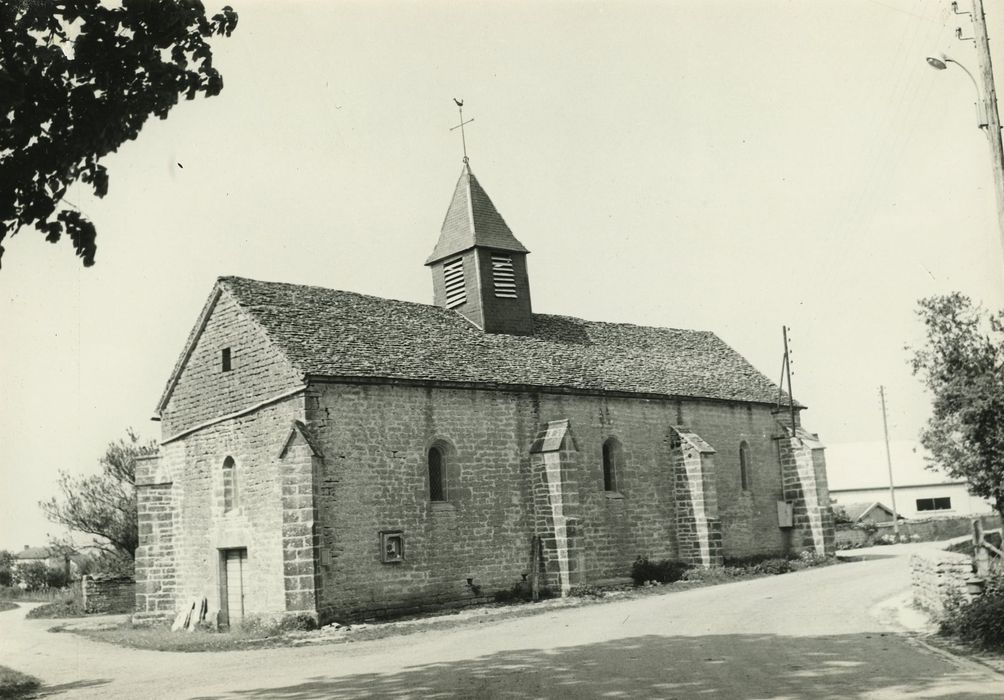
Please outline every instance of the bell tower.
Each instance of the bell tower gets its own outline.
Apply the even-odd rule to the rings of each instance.
[[[445,217],[440,236],[434,250],[425,263],[432,270],[435,305],[455,310],[486,332],[528,335],[533,333],[532,312],[526,258],[529,251],[517,240],[472,172],[465,156],[464,166]]]

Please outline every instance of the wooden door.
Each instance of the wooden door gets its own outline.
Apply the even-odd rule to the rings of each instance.
[[[221,551],[221,611],[225,616],[227,625],[236,625],[242,622],[244,615],[244,572],[247,560],[247,549],[230,549]]]

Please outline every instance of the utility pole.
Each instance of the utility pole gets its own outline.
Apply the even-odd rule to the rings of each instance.
[[[884,386],[880,386],[880,393],[882,409],[883,423],[889,485],[890,500],[893,513],[893,526],[895,535],[898,537],[899,533],[898,514],[895,497],[895,492],[892,469],[890,448],[887,424],[886,404],[884,393]]]
[[[1004,254],[1004,146],[1002,142],[1001,125],[997,102],[983,0],[973,0],[973,9],[972,18],[974,30],[974,37],[979,65],[979,72],[983,85],[982,96],[987,122],[987,135],[990,143],[997,210],[999,221],[1002,254]]]
[[[790,357],[788,342],[788,328],[783,325],[784,357],[784,362],[783,366],[786,374],[789,394],[789,407],[792,435],[793,439],[798,437],[797,432],[793,391],[791,382]]]

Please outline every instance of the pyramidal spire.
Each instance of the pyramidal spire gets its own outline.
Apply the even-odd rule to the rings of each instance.
[[[444,258],[475,247],[482,247],[525,254],[529,252],[516,238],[471,170],[469,164],[465,163],[444,220],[438,242],[425,264],[430,265]]]

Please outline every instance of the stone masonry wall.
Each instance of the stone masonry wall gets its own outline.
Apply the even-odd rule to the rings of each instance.
[[[173,612],[193,599],[207,597],[211,612],[220,608],[221,557],[224,549],[247,549],[243,587],[245,614],[279,618],[287,613],[287,585],[284,554],[284,518],[284,475],[297,472],[297,465],[290,470],[280,457],[295,422],[303,417],[303,395],[264,407],[248,415],[223,421],[161,446],[161,458],[171,471],[172,485],[156,487],[165,499],[169,487],[172,519],[170,537],[165,530],[143,535],[144,517],[140,511],[141,547],[170,548],[159,555],[145,551],[136,564],[140,587],[141,610]],[[223,465],[227,457],[234,458],[237,506],[227,513],[224,500]],[[154,506],[154,499],[141,497],[139,502]],[[291,517],[300,517],[291,507]]]
[[[971,557],[963,554],[932,548],[911,554],[910,561],[911,582],[914,603],[919,607],[935,615],[943,614],[947,601],[967,599],[965,580],[972,575]]]
[[[714,479],[722,512],[722,552],[731,557],[783,550],[784,540],[777,526],[776,501],[782,496],[774,436],[775,423],[767,408],[702,401],[667,401],[361,384],[315,384],[307,409],[307,423],[325,455],[317,482],[322,618],[393,613],[430,602],[461,603],[490,591],[511,588],[529,569],[534,512],[529,448],[540,427],[549,421],[568,419],[578,445],[574,482],[578,483],[577,561],[584,581],[627,574],[635,557],[678,558],[669,426],[686,423],[713,446],[749,441],[755,473],[751,491],[742,510],[731,509],[728,497],[739,489],[738,463],[716,465]],[[447,502],[428,501],[427,452],[434,442],[449,445]],[[611,436],[621,442],[624,467],[617,476],[618,493],[603,491],[602,443]],[[382,564],[378,544],[380,531],[404,531],[405,560]],[[742,526],[756,534],[753,539],[732,542],[727,534]]]
[[[243,312],[229,294],[223,291],[178,380],[162,416],[162,439],[166,439],[209,420],[255,405],[302,385],[301,377],[275,348],[262,329]],[[232,370],[224,372],[222,368],[221,351],[230,347]]]
[[[784,499],[794,503],[792,537],[792,546],[795,551],[811,550],[819,554],[831,554],[835,549],[835,526],[829,499],[822,445],[806,436],[792,437],[788,433],[778,439],[779,457],[784,477]]]
[[[131,577],[100,577],[83,576],[80,587],[82,607],[85,613],[92,614],[132,613],[135,609],[136,595],[136,581]]]

